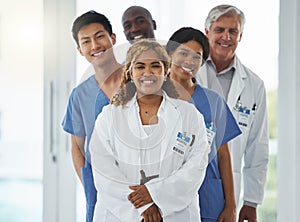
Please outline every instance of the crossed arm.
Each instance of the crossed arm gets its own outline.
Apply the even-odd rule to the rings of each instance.
[[[152,198],[146,186],[144,185],[140,185],[136,186],[129,186],[129,188],[134,191],[128,195],[128,199],[134,206],[137,209],[151,203],[153,203],[150,207],[149,207],[141,214],[145,222],[151,221],[156,222],[160,222],[162,218],[160,211],[156,204],[154,204]]]

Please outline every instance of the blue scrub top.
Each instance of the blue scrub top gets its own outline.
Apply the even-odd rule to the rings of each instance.
[[[64,118],[62,123],[63,129],[67,132],[71,134],[79,137],[86,138],[85,153],[89,154],[88,144],[89,144],[96,119],[98,115],[102,110],[104,106],[109,104],[109,99],[103,92],[99,87],[97,83],[94,74],[75,88],[73,90],[70,96],[66,114]],[[90,160],[89,155],[87,160]]]
[[[94,74],[75,88],[73,90],[70,96],[68,104],[66,113],[62,122],[63,129],[67,132],[73,135],[84,138],[86,139],[85,148],[85,165],[82,169],[82,174],[84,189],[86,197],[87,207],[86,212],[86,222],[92,222],[93,218],[94,207],[97,200],[97,192],[94,185],[92,171],[90,163],[90,159],[89,144],[93,130],[96,118],[101,111],[104,106],[109,104],[109,100],[107,97],[99,87],[95,78]]]
[[[218,166],[217,148],[226,143],[240,134],[241,134],[241,131],[225,100],[215,92],[207,88],[203,88],[199,85],[197,85],[190,101],[201,112],[204,117],[205,123],[208,124],[213,123],[216,133],[211,145],[211,151],[209,154],[209,163],[207,167],[205,178],[199,190],[200,212],[202,219],[210,219],[217,220],[225,205],[224,194]]]

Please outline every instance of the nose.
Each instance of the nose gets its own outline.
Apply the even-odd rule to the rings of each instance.
[[[229,31],[225,31],[223,37],[225,40],[230,40],[231,39],[231,35]]]
[[[99,44],[97,40],[96,39],[92,39],[91,43],[92,45],[92,49],[94,50],[98,48],[99,46]]]
[[[184,63],[188,65],[194,65],[195,63],[195,61],[193,55],[189,55],[185,60]]]
[[[227,32],[227,39],[230,40],[231,36],[229,32]]]
[[[152,70],[151,66],[146,66],[144,71],[143,75],[147,75],[145,76],[149,75],[153,75],[154,73]]]
[[[140,30],[140,25],[136,23],[138,22],[133,22],[131,28],[131,32],[134,32],[132,33],[137,32]]]

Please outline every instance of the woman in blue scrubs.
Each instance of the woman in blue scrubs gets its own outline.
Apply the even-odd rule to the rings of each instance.
[[[194,104],[199,111],[203,114],[207,130],[208,141],[211,145],[211,151],[209,154],[209,163],[203,183],[198,192],[199,196],[201,221],[207,222],[216,221],[235,221],[236,215],[236,209],[231,161],[229,150],[227,143],[241,133],[241,132],[235,120],[224,99],[216,93],[211,90],[204,88],[197,84],[194,78],[203,62],[206,60],[209,54],[209,44],[205,35],[199,30],[189,27],[185,27],[176,31],[170,38],[166,46],[166,49],[171,58],[170,78],[175,82],[176,89],[179,94],[181,99],[188,101]]]

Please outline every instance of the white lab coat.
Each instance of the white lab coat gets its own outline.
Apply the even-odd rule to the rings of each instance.
[[[181,100],[171,99],[164,93],[164,98],[158,112],[159,121],[154,131],[148,136],[145,132],[140,119],[138,106],[135,97],[123,107],[111,105],[106,106],[98,117],[96,121],[90,144],[91,159],[95,185],[98,191],[97,202],[95,209],[94,222],[110,221],[115,222],[137,222],[142,220],[141,214],[148,206],[136,210],[127,197],[132,191],[127,186],[140,184],[140,170],[144,169],[146,176],[159,174],[158,178],[153,179],[145,184],[154,202],[159,208],[165,222],[195,222],[200,221],[198,196],[197,192],[203,180],[208,162],[208,154],[210,150],[207,140],[203,116],[197,111],[193,105]],[[185,138],[189,137],[190,141],[182,147],[177,143],[182,144],[177,132],[186,133]]]
[[[243,168],[244,192],[243,200],[261,205],[264,194],[264,187],[266,180],[268,160],[269,156],[268,139],[268,126],[267,117],[266,94],[264,83],[256,74],[242,64],[239,59],[235,56],[236,68],[233,77],[228,96],[227,103],[238,123],[239,121],[239,112],[234,109],[239,97],[243,107],[246,107],[251,110],[248,122],[248,127],[245,127],[240,124],[239,125],[243,133],[228,143],[231,155],[234,177],[234,186],[236,202],[238,207],[241,187],[242,173],[242,166]],[[216,71],[212,70],[206,63],[200,70],[196,78],[200,85],[208,88],[208,81],[214,81],[219,82],[216,78]],[[255,103],[256,105],[256,110],[254,113],[251,109]]]

